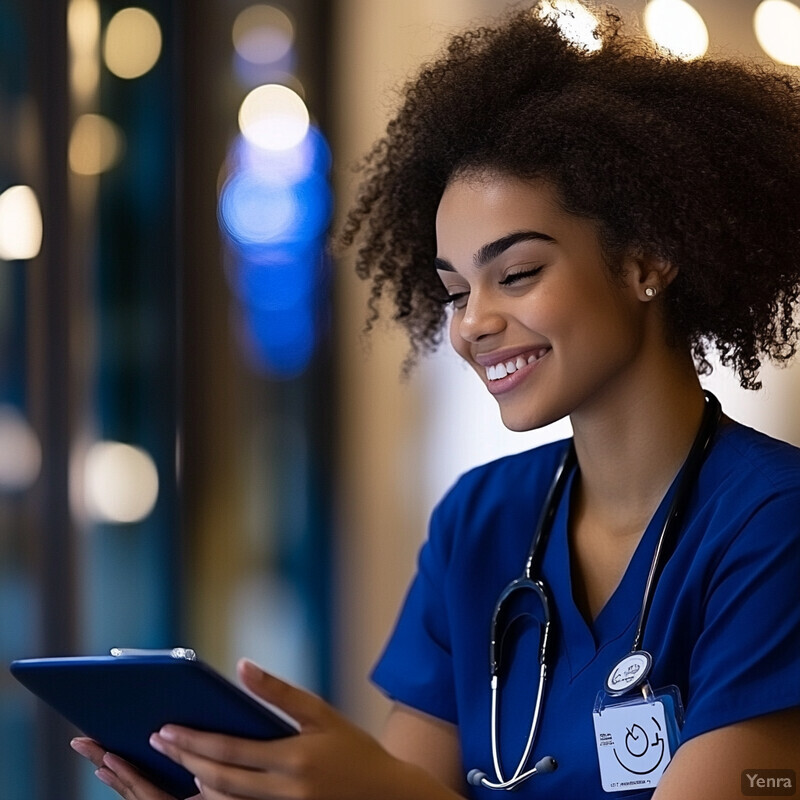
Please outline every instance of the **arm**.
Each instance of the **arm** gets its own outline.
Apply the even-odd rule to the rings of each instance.
[[[454,725],[396,702],[390,713],[381,740],[383,745],[389,753],[402,761],[417,765],[436,778],[452,790],[463,794],[466,790],[457,729]]]
[[[689,740],[679,748],[653,796],[653,800],[729,800],[742,795],[742,772],[764,775],[764,770],[776,769],[785,770],[790,769],[800,775],[800,709],[796,708],[766,715],[705,733]]]

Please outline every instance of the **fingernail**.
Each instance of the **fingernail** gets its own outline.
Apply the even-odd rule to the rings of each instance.
[[[177,739],[177,735],[173,728],[166,726],[160,729],[156,734],[163,739],[169,741],[174,741]]]
[[[159,735],[154,733],[149,737],[149,743],[153,748],[159,752],[164,753],[164,748],[161,739]]]
[[[100,781],[109,786],[113,788],[113,785],[111,777],[108,773],[108,771],[101,768],[95,771],[95,775]]]
[[[260,676],[264,671],[253,661],[247,658],[243,658],[241,661],[241,669],[247,674],[254,677]]]

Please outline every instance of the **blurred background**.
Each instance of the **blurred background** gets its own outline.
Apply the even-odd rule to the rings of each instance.
[[[240,0],[148,0],[132,7],[121,0],[0,0],[0,663],[0,800],[72,800],[113,796],[66,747],[71,731],[16,684],[6,669],[14,658],[107,652],[113,646],[161,648],[184,644],[229,677],[241,654],[324,696],[369,730],[378,732],[387,704],[366,680],[401,603],[433,504],[460,472],[492,457],[570,433],[566,421],[525,436],[504,431],[492,400],[447,351],[435,354],[403,381],[404,339],[388,324],[363,337],[366,291],[345,261],[335,264],[325,252],[325,237],[354,192],[354,165],[385,126],[403,81],[459,27],[486,19],[506,5],[494,0],[284,0],[278,5]],[[616,3],[626,18],[681,58],[721,52],[770,60],[796,75],[800,61],[800,5],[786,0],[645,0]],[[745,394],[723,370],[708,380],[732,416],[800,445],[799,370],[764,370],[764,391]],[[558,1],[569,36],[589,43],[594,5]]]

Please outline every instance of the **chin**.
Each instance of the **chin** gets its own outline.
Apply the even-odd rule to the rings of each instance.
[[[518,408],[504,408],[500,404],[500,414],[502,422],[507,429],[514,432],[526,432],[538,429],[543,428],[562,419],[564,415],[554,414],[547,414],[534,411],[529,408],[522,409]]]
[[[544,427],[549,422],[542,422],[527,415],[504,413],[501,409],[501,419],[505,427],[509,430],[515,432],[525,432]]]

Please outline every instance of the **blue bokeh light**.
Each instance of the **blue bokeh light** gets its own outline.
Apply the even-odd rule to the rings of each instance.
[[[295,377],[305,371],[313,356],[319,334],[320,294],[326,283],[322,278],[326,265],[324,237],[333,214],[333,200],[328,175],[331,165],[331,153],[325,138],[317,127],[310,126],[306,137],[294,148],[278,152],[261,149],[240,136],[234,141],[227,159],[228,173],[220,192],[218,211],[219,222],[229,246],[226,268],[229,283],[241,307],[242,341],[250,363],[271,376],[284,379]]]
[[[252,308],[245,310],[243,317],[246,350],[253,364],[274,377],[291,378],[300,375],[307,367],[313,355],[316,342],[316,328],[312,305],[300,303],[291,307],[254,312]]]

